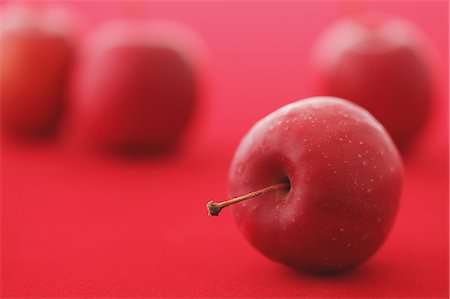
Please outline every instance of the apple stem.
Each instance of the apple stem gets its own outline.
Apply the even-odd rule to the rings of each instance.
[[[239,202],[271,192],[284,189],[288,190],[290,187],[290,183],[282,183],[274,185],[258,190],[257,190],[241,196],[235,197],[225,201],[217,203],[212,201],[209,201],[206,206],[208,211],[208,216],[218,216],[220,212],[223,208]]]

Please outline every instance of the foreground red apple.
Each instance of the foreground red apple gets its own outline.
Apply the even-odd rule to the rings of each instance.
[[[17,136],[38,137],[47,136],[55,132],[58,126],[65,103],[64,92],[74,54],[72,28],[70,12],[57,8],[51,8],[38,10],[21,6],[6,6],[1,13],[0,40],[0,79],[1,121],[4,131]]]
[[[430,66],[428,46],[427,41],[413,25],[398,19],[385,19],[359,16],[360,18],[347,18],[331,26],[319,40],[315,53],[315,64],[318,75],[318,94],[341,97],[357,103],[372,113],[385,127],[401,151],[406,152],[417,134],[424,124],[429,113],[433,87]]]
[[[401,190],[403,171],[401,158],[394,144],[384,129],[367,111],[347,101],[330,97],[316,97],[292,103],[272,113],[257,123],[243,139],[234,156],[229,174],[229,192],[231,197],[245,195],[222,203],[208,202],[208,208],[210,215],[217,215],[223,207],[232,204],[232,212],[239,228],[248,241],[269,258],[297,269],[316,272],[333,272],[348,269],[362,263],[375,253],[385,240],[394,222]]]
[[[125,153],[142,153],[166,151],[174,146],[179,140],[191,119],[198,95],[198,81],[195,67],[190,51],[194,48],[187,44],[191,40],[189,35],[194,35],[187,29],[177,24],[156,22],[151,23],[116,21],[105,25],[93,32],[86,44],[74,86],[73,119],[78,135],[82,143],[92,147]]]

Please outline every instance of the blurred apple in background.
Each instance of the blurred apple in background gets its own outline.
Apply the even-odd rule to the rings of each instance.
[[[331,26],[320,38],[315,49],[313,59],[316,75],[316,92],[322,95],[336,96],[348,99],[362,106],[371,112],[386,128],[402,153],[407,152],[417,134],[424,125],[429,114],[434,85],[432,76],[429,46],[427,40],[412,24],[400,19],[368,15],[360,15],[343,19]]]
[[[10,136],[32,138],[50,137],[57,130],[62,113],[65,107],[65,91],[66,83],[74,56],[74,43],[75,18],[68,9],[60,7],[45,7],[39,8],[16,4],[2,6],[0,24],[0,78],[1,120],[3,131]]]
[[[73,93],[71,125],[77,139],[81,144],[115,153],[142,154],[166,152],[173,148],[185,131],[192,117],[199,95],[199,82],[195,63],[194,42],[196,38],[194,33],[182,25],[169,22],[159,22],[129,21],[121,20],[108,23],[95,30],[86,41],[73,86]]]

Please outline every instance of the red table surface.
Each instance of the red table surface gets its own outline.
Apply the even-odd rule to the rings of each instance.
[[[449,271],[448,237],[448,5],[447,1],[397,2],[365,2],[356,6],[365,10],[394,14],[416,23],[435,45],[437,57],[438,92],[432,116],[415,149],[406,161],[406,176],[399,214],[391,235],[379,252],[363,266],[342,275],[322,276],[299,273],[269,261],[249,245],[240,234],[228,210],[217,218],[206,217],[205,203],[211,198],[226,199],[227,170],[235,148],[241,138],[254,122],[284,104],[310,95],[308,59],[312,45],[319,32],[356,5],[340,2],[270,2],[138,2],[128,5],[106,2],[68,3],[80,10],[94,26],[110,18],[127,15],[183,21],[194,28],[206,41],[210,50],[209,92],[198,115],[198,121],[185,141],[183,150],[163,158],[128,160],[81,153],[68,147],[64,139],[45,144],[27,145],[4,141],[1,148],[1,217],[1,288],[3,297],[86,297],[291,297],[364,298],[374,297],[405,298],[427,297],[448,298]]]

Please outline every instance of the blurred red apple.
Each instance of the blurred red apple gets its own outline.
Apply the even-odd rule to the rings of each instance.
[[[96,30],[86,42],[81,64],[74,83],[73,116],[73,125],[81,142],[92,147],[123,153],[140,153],[165,152],[177,143],[191,118],[198,95],[198,83],[193,55],[189,51],[193,49],[189,43],[193,41],[194,34],[181,25],[165,22],[114,21]]]
[[[15,136],[38,137],[49,136],[57,129],[64,106],[64,90],[74,53],[70,23],[72,19],[69,10],[58,8],[45,8],[39,9],[18,5],[4,6],[1,15],[0,40],[1,120],[3,131]]]
[[[423,126],[429,113],[433,87],[433,83],[429,60],[430,56],[426,39],[413,25],[402,20],[391,18],[391,19],[374,16],[347,18],[331,26],[320,39],[316,48],[314,60],[318,77],[318,90],[319,94],[341,97],[352,101],[362,106],[371,112],[386,128],[399,148],[403,153],[409,148],[414,138]]]

